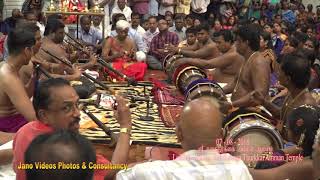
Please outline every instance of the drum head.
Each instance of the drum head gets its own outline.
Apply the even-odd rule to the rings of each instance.
[[[228,119],[224,122],[225,138],[225,142],[230,142],[233,148],[229,153],[233,155],[238,156],[250,167],[254,167],[257,161],[261,161],[263,154],[277,150],[283,148],[283,144],[281,136],[275,129],[268,119],[257,113],[253,112],[247,112],[243,110],[233,112],[232,116],[228,116],[227,118],[233,117],[232,119]]]
[[[193,81],[198,79],[202,79],[206,77],[206,74],[200,69],[194,66],[186,65],[179,66],[176,70],[173,77],[173,81],[178,89],[182,92],[180,93],[184,93],[189,84]]]
[[[211,96],[217,98],[218,100],[222,100],[225,101],[226,99],[226,97],[222,89],[219,84],[213,81],[203,78],[204,79],[199,79],[192,82],[187,88],[185,92],[186,96],[186,100],[190,101],[191,100],[198,98],[202,96]]]

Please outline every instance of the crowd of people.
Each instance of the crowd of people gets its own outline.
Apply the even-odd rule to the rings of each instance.
[[[73,34],[69,24],[70,18],[59,14],[44,16],[44,0],[26,0],[21,9],[13,9],[12,16],[0,22],[0,52],[2,61],[0,67],[0,144],[13,140],[13,148],[8,150],[0,150],[0,164],[12,162],[17,179],[189,179],[277,179],[319,179],[320,168],[319,163],[320,153],[319,134],[320,114],[319,103],[312,93],[314,89],[320,88],[320,5],[316,7],[316,13],[312,4],[304,5],[298,0],[282,0],[278,2],[262,0],[243,1],[195,0],[150,0],[134,1],[118,0],[88,1],[89,6],[98,5],[104,8],[105,18],[104,23],[101,17],[84,15],[80,17],[80,26]],[[120,131],[111,161],[96,152],[90,142],[79,134],[80,108],[79,93],[70,85],[70,81],[80,80],[85,70],[99,71],[103,76],[103,80],[122,81],[129,77],[137,81],[142,81],[149,70],[162,71],[166,70],[163,62],[170,56],[177,56],[171,68],[176,69],[186,64],[203,69],[212,69],[212,79],[217,82],[227,84],[222,88],[223,94],[231,94],[231,99],[218,100],[214,97],[205,95],[185,103],[176,126],[176,134],[184,152],[176,160],[139,163],[126,170],[94,170],[80,167],[76,170],[40,169],[22,169],[21,164],[34,164],[38,162],[55,163],[63,162],[77,164],[87,163],[108,164],[124,164],[128,162],[132,124],[131,114],[127,99],[116,95],[117,106],[114,110]],[[254,169],[248,168],[242,160],[227,153],[220,154],[216,149],[219,145],[217,139],[224,139],[223,127],[228,116],[234,112],[258,111],[261,106],[270,113],[270,117],[275,121],[274,125],[285,143],[285,147],[270,153],[281,156],[300,155],[305,158],[299,162],[283,161],[259,161]],[[71,10],[81,10],[81,1],[73,0]],[[98,65],[101,60],[111,64],[111,68]],[[108,27],[103,33],[102,22]]]

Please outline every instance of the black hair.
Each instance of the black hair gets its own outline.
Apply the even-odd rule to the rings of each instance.
[[[62,20],[63,18],[64,17],[60,14],[52,14],[47,17],[47,21],[48,21],[52,19],[58,19]]]
[[[268,41],[267,46],[268,49],[274,49],[273,46],[271,36],[271,34],[267,32],[263,31],[261,33],[261,37],[262,37],[264,41]]]
[[[91,20],[90,16],[84,15],[80,17],[80,23],[82,24],[85,19],[88,19],[90,22]]]
[[[158,21],[158,17],[156,16],[151,16],[147,18],[149,19],[147,20],[154,19],[157,21]]]
[[[294,85],[295,87],[300,88],[302,89],[307,87],[310,80],[311,72],[310,68],[310,64],[308,60],[300,54],[296,53],[292,53],[290,54],[286,54],[282,56],[280,56],[281,69],[286,75],[290,77],[291,81]]]
[[[93,178],[94,170],[88,168],[88,163],[96,163],[96,156],[95,151],[90,142],[86,138],[75,132],[65,130],[61,130],[53,133],[40,135],[33,140],[28,147],[25,153],[25,163],[34,165],[32,169],[26,169],[26,180],[40,180],[44,179],[48,180],[69,179],[75,179],[90,180]],[[36,166],[37,163],[45,163],[52,167],[48,169],[37,169]],[[85,162],[87,168],[83,168],[82,166]],[[65,166],[61,166],[63,162]],[[62,149],[68,149],[67,151]]]
[[[248,25],[240,26],[238,30],[237,35],[244,41],[248,41],[248,44],[250,48],[254,51],[258,51],[260,46],[260,34],[258,28],[257,30],[257,25],[249,24],[251,25]]]
[[[35,33],[29,30],[30,29],[19,28],[15,28],[15,29],[9,32],[7,44],[8,44],[8,47],[9,55],[17,55],[21,53],[24,49],[28,47],[30,48],[34,45],[35,45],[36,40],[35,39]]]
[[[138,16],[140,20],[142,18],[140,14],[135,12],[132,12],[131,17],[131,18],[135,16]]]
[[[296,39],[297,38],[298,41],[302,43],[305,43],[308,38],[308,35],[306,33],[300,32],[294,32],[293,35]]]
[[[39,110],[42,109],[48,109],[48,107],[50,104],[52,100],[50,95],[51,93],[50,89],[56,87],[70,86],[69,80],[68,82],[67,80],[60,78],[50,78],[39,83],[39,85],[37,88],[33,97],[33,106],[36,112],[37,117],[39,118],[38,113]]]
[[[305,138],[304,139],[302,143],[303,152],[303,156],[310,156],[312,153],[312,147],[317,130],[319,128],[320,112],[319,114],[320,110],[319,107],[315,106],[308,105],[304,105],[295,109],[288,115],[287,120],[288,125],[290,130],[292,131],[295,136],[300,136],[304,133]]]
[[[29,14],[30,15],[35,15],[37,18],[37,14],[33,11],[27,11],[23,13],[24,18],[27,18]]]
[[[215,37],[223,36],[224,40],[227,42],[233,43],[234,42],[234,38],[231,31],[229,30],[221,30],[223,31],[216,32],[212,35]]]
[[[293,48],[298,48],[299,42],[299,40],[294,36],[289,36],[288,39],[290,46],[295,47]]]
[[[210,26],[206,23],[202,23],[197,27],[196,27],[199,33],[201,30],[204,30],[208,32],[209,34],[210,30]]]
[[[20,28],[25,29],[31,32],[36,33],[38,31],[40,31],[40,29],[36,24],[36,23],[24,21],[22,22],[17,24],[16,27],[16,28]]]
[[[57,31],[58,30],[65,27],[65,26],[61,20],[55,19],[52,19],[48,20],[48,21],[45,28],[44,36],[46,36]]]
[[[189,28],[188,27],[185,33],[186,34],[192,33],[192,34],[196,35],[198,31],[197,30],[196,28],[192,27]]]
[[[178,15],[174,17],[175,22],[176,20],[180,20],[184,21],[184,17],[180,15]]]
[[[189,18],[193,20],[195,19],[195,16],[192,14],[188,14],[185,18],[185,19]]]

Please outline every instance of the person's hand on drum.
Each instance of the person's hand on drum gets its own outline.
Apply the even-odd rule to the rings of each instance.
[[[117,121],[120,125],[121,128],[131,128],[132,122],[131,117],[131,113],[129,107],[129,103],[126,99],[121,96],[116,95],[116,108],[114,112],[115,118],[116,116]]]
[[[223,114],[227,114],[228,112],[228,111],[232,109],[232,104],[230,102],[226,101],[219,101],[220,109],[220,110]]]
[[[189,62],[187,58],[182,58],[175,60],[173,64],[174,67],[178,67],[182,65],[183,64],[187,64]]]
[[[179,50],[179,48],[171,44],[170,44],[165,48],[170,52],[168,53],[177,54]]]

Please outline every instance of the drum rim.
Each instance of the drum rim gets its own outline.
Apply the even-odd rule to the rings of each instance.
[[[278,144],[280,149],[284,147],[283,141],[280,134],[271,124],[264,121],[260,119],[253,119],[247,121],[256,121],[256,123],[247,127],[240,128],[240,125],[241,127],[242,123],[237,124],[236,126],[229,131],[228,130],[224,128],[225,132],[224,139],[226,140],[230,139],[232,140],[236,139],[240,135],[245,132],[247,132],[243,130],[252,130],[256,129],[263,130],[264,133],[268,133],[270,137],[277,141]],[[258,125],[259,123],[260,125],[260,126]],[[230,133],[233,132],[232,134]],[[264,125],[261,125],[262,124]]]
[[[187,92],[186,99],[189,100],[189,96],[193,90],[194,90],[198,87],[200,87],[206,85],[215,85],[212,87],[218,86],[218,87],[221,91],[222,92],[222,96],[221,96],[217,99],[220,99],[223,95],[225,98],[225,92],[224,94],[223,90],[219,84],[214,82],[204,82],[202,83],[198,83],[192,86]]]
[[[166,72],[167,73],[168,72],[166,68],[167,65],[169,60],[173,58],[175,59],[173,60],[179,59],[177,58],[182,58],[185,56],[177,54],[176,54],[171,56],[171,55],[172,54],[167,54],[169,55],[165,56],[164,61],[163,60],[162,65],[165,73]],[[166,58],[169,56],[170,56],[172,57]]]
[[[163,68],[165,69],[165,66],[167,62],[167,58],[168,58],[169,61],[170,57],[169,59],[168,57],[172,54],[167,54],[164,59],[162,63]]]
[[[240,114],[231,119],[228,123],[225,124],[223,128],[225,129],[232,123],[236,120],[244,116],[250,116],[255,115],[264,120],[270,124],[271,123],[270,120],[263,116],[258,113],[254,112],[250,113],[248,113]]]
[[[204,71],[201,69],[195,66],[186,66],[185,68],[181,69],[181,70],[178,74],[174,80],[175,80],[175,83],[176,87],[179,87],[178,84],[179,86],[178,82],[179,84],[178,80],[179,82],[180,77],[185,71],[193,69],[196,70],[200,71],[200,73],[206,77],[203,78],[206,78],[207,77]]]

